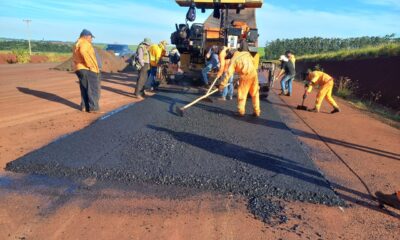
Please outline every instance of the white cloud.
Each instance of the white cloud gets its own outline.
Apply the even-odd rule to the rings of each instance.
[[[378,5],[392,7],[398,9],[400,9],[400,0],[363,0],[365,3],[374,5]]]

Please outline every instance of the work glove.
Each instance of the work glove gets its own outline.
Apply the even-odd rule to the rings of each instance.
[[[224,92],[223,91],[225,87],[224,85],[220,84],[218,88],[220,92]]]

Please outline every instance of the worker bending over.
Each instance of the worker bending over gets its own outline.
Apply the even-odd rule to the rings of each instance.
[[[253,115],[257,117],[260,116],[259,88],[257,69],[256,62],[249,52],[240,52],[235,49],[227,50],[227,54],[226,58],[231,59],[228,68],[220,85],[218,90],[223,91],[227,84],[229,80],[234,74],[236,72],[240,77],[238,89],[238,114],[243,117],[245,113],[245,106],[247,97],[250,92],[252,98],[253,110]]]
[[[154,44],[150,46],[148,51],[150,56],[150,69],[148,74],[149,80],[151,86],[155,91],[158,87],[159,83],[156,82],[157,67],[158,67],[161,58],[166,55],[166,49],[167,43],[166,41],[162,41],[158,44]]]
[[[217,78],[221,78],[225,72],[226,73],[228,70],[228,68],[230,63],[230,59],[226,59],[227,52],[228,48],[225,46],[223,46],[222,49],[219,54],[219,58],[220,66],[219,70],[217,74]],[[221,97],[218,99],[221,100],[227,100],[225,99],[231,100],[233,99],[234,89],[234,85],[233,80],[234,76],[232,75],[228,80],[227,84],[221,94]]]
[[[340,112],[340,110],[337,104],[333,98],[332,97],[332,92],[334,84],[334,82],[333,78],[329,75],[323,72],[319,71],[308,71],[307,73],[306,80],[308,81],[306,85],[307,88],[305,92],[303,97],[305,98],[309,92],[310,93],[311,93],[313,85],[319,85],[320,87],[319,93],[318,93],[316,101],[315,108],[310,111],[316,112],[319,112],[320,110],[323,99],[326,98],[326,99],[330,105],[334,108],[331,112],[332,113]]]

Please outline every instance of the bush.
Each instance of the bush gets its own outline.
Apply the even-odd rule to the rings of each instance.
[[[336,95],[345,99],[349,98],[353,95],[357,88],[357,84],[347,77],[340,77],[335,85],[337,86]]]
[[[30,60],[30,55],[28,50],[24,49],[13,49],[12,52],[16,57],[17,64],[18,63],[28,63]]]

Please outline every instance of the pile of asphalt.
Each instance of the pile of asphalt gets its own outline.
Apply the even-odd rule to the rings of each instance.
[[[330,205],[343,205],[344,203],[333,191],[329,184],[315,167],[311,160],[304,152],[290,130],[280,119],[277,112],[267,102],[262,102],[262,114],[260,118],[251,117],[251,106],[247,109],[249,115],[242,118],[234,116],[237,101],[202,103],[187,110],[184,117],[177,116],[174,111],[176,105],[182,106],[196,96],[192,93],[183,94],[178,91],[162,91],[152,97],[133,105],[114,115],[105,117],[84,129],[52,143],[6,165],[8,171],[73,178],[92,177],[101,180],[117,181],[128,184],[139,183],[180,186],[203,190],[213,190],[243,195],[250,199],[249,206],[250,211],[264,220],[269,218],[265,213],[269,209],[280,209],[273,201],[263,201],[269,197]]]
[[[128,65],[125,60],[125,59],[115,56],[113,53],[99,48],[95,48],[98,54],[101,59],[102,64],[101,71],[104,72],[108,73],[112,73],[124,70],[127,66]],[[51,69],[57,70],[64,71],[73,71],[73,60],[71,56],[71,58]]]

